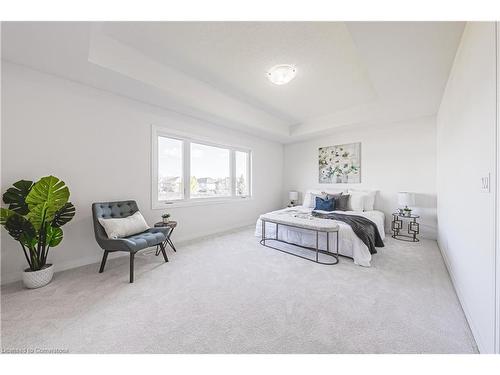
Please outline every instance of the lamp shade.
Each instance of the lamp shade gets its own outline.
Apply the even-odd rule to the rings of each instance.
[[[401,206],[414,206],[415,204],[415,197],[414,193],[408,192],[398,192],[398,204]]]
[[[289,200],[293,201],[297,201],[298,199],[298,192],[296,191],[290,191],[289,194]]]

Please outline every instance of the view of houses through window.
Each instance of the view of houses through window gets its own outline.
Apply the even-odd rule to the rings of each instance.
[[[190,162],[190,170],[191,174],[190,181],[190,195],[192,198],[213,197],[231,196],[230,159],[230,150],[222,148],[204,145],[195,143],[191,143]]]
[[[249,153],[247,152],[235,151],[235,168],[236,190],[236,196],[249,196],[249,183],[248,179],[249,175],[249,168],[248,170],[249,162]]]
[[[158,135],[157,151],[158,159],[157,169],[158,173],[158,201],[175,201],[193,199],[232,197],[246,197],[250,195],[250,152],[238,150],[223,146],[214,146],[183,139],[174,138]]]
[[[158,200],[162,201],[171,200],[178,200],[184,198],[183,183],[183,140],[164,137],[158,137]]]

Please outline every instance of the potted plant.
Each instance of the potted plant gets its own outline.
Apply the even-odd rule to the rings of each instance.
[[[63,238],[62,226],[71,220],[75,214],[75,207],[69,200],[70,192],[64,182],[53,176],[45,176],[35,183],[25,180],[21,180],[17,182],[3,194],[3,201],[9,208],[1,208],[0,215],[0,223],[15,240],[19,242],[29,267],[23,271],[23,281],[25,286],[29,288],[36,288],[44,286],[51,281],[53,274],[53,265],[47,262],[48,254],[50,249],[60,244]]]
[[[168,213],[164,213],[162,216],[162,220],[164,224],[168,224],[170,216],[172,216]]]

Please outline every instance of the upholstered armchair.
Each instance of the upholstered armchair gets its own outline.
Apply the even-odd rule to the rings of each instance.
[[[105,219],[112,218],[123,218],[132,215],[139,210],[136,201],[129,201],[105,202],[92,203],[92,208],[94,231],[96,240],[99,245],[104,251],[99,273],[103,272],[109,252],[121,251],[130,253],[130,283],[134,283],[134,257],[137,252],[144,249],[155,246],[160,246],[165,262],[168,262],[164,244],[170,228],[151,228],[144,232],[124,238],[110,239],[103,228],[98,219],[101,218]]]

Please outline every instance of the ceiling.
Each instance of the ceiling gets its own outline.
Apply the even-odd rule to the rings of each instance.
[[[3,22],[2,27],[2,59],[76,81],[150,104],[185,113],[214,123],[239,129],[282,142],[297,141],[340,128],[364,125],[374,126],[436,114],[464,26],[462,22],[117,22],[98,23],[77,22]],[[271,66],[282,63],[295,64],[298,71],[296,78],[286,85],[278,86],[269,82],[265,74]]]

